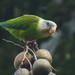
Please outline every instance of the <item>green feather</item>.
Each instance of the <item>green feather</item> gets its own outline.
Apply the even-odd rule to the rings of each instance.
[[[23,15],[23,16],[13,19],[11,19],[7,21],[0,24],[0,26],[2,26],[8,28],[19,29],[24,30],[28,28],[29,28],[32,23],[35,23],[39,21],[39,17],[33,15],[29,16],[31,15]]]
[[[40,18],[40,17],[33,15],[23,15],[23,16],[13,19],[8,20],[5,22],[0,23],[0,26],[4,27],[4,28],[17,38],[21,40],[30,40],[37,39],[43,37],[39,34],[41,33],[38,33],[37,29],[37,25],[39,20],[43,18]]]

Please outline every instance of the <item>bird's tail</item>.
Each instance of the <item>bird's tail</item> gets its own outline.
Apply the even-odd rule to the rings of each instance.
[[[0,26],[1,26],[5,25],[3,23],[5,22],[0,22]]]
[[[9,27],[9,23],[7,22],[0,22],[0,26],[3,27]]]

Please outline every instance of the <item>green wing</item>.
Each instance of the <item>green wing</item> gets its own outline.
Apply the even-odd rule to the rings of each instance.
[[[9,28],[16,29],[25,30],[29,28],[32,24],[33,23],[35,23],[39,21],[39,17],[32,15],[23,15],[23,16],[13,19],[7,21],[2,23],[0,23],[0,27],[1,26],[5,28]]]

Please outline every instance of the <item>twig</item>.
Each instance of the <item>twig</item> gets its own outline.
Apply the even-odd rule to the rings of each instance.
[[[26,44],[26,50],[24,54],[24,57],[22,62],[26,59],[30,65],[30,69],[32,70],[32,65],[30,61],[26,56],[27,52],[28,53],[29,48]]]
[[[30,65],[30,69],[32,69],[32,65],[30,61],[26,56],[27,52],[28,54],[28,48],[29,50],[28,46],[26,46],[26,50],[25,51],[24,56],[19,67],[20,69],[21,65],[25,64],[24,63],[25,58],[26,59]]]
[[[28,52],[28,47],[27,45],[26,50],[24,54],[24,56],[19,66],[20,69],[21,65],[25,64],[24,63],[25,58],[26,60],[26,55]]]
[[[37,59],[37,58],[34,52],[30,47],[29,49],[33,54],[35,58],[36,61]]]
[[[24,56],[21,63],[23,66],[23,61],[25,60],[26,56],[26,55],[28,52],[28,46],[26,46],[26,50],[24,54]]]
[[[39,50],[38,45],[35,41],[34,43],[34,47],[35,46],[37,52]]]
[[[7,42],[11,43],[24,49],[24,47],[19,44],[16,43],[12,41],[4,39],[1,39]]]
[[[29,59],[27,58],[25,59],[28,61],[30,65],[30,69],[32,70],[32,65]]]
[[[52,69],[57,72],[59,70],[56,70],[51,64]]]

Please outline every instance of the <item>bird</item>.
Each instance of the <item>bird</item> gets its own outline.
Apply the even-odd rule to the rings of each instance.
[[[23,15],[19,17],[15,18],[2,22],[0,22],[0,26],[2,27],[9,32],[11,33],[9,34],[13,34],[12,35],[20,40],[25,41],[23,42],[27,41],[30,41],[39,39],[48,37],[52,34],[56,32],[57,24],[54,22],[50,20],[46,20],[40,17],[35,15],[31,15],[27,14],[28,15]]]

